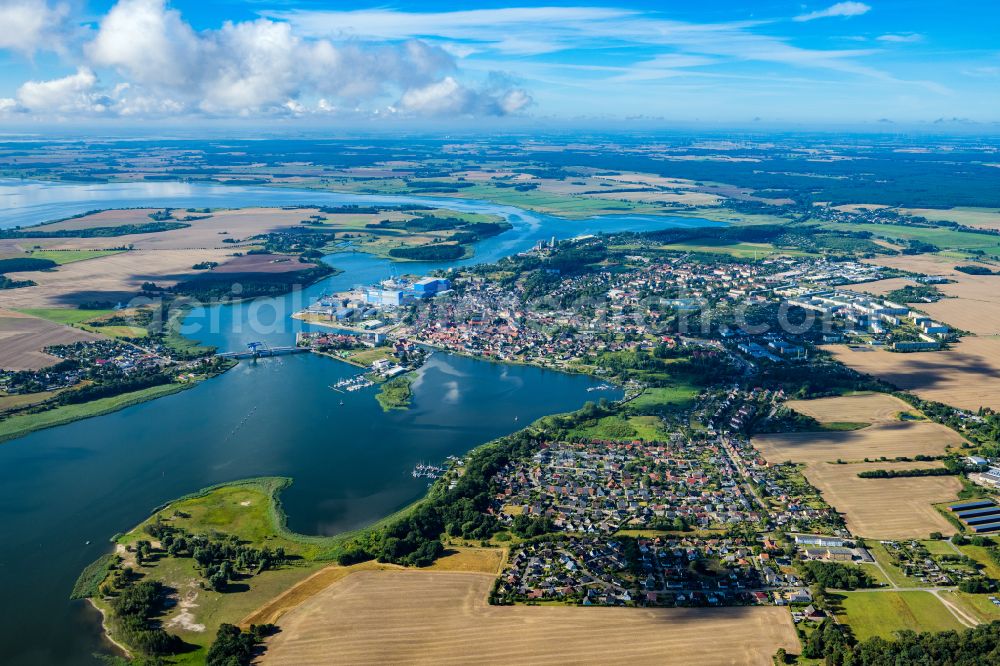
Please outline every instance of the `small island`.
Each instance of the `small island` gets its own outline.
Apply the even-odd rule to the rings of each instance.
[[[412,394],[411,385],[414,379],[409,373],[389,380],[382,384],[376,398],[384,411],[407,409],[409,408],[412,400]]]

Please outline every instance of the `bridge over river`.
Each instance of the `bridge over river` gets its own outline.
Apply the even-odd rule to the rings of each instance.
[[[239,351],[218,353],[214,357],[219,358],[242,359],[267,357],[290,354],[305,353],[310,352],[309,348],[294,346],[281,346],[273,347],[261,342],[251,342],[247,344],[247,351]]]

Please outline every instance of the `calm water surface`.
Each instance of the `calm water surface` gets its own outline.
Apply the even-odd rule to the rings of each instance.
[[[588,399],[619,397],[617,392],[587,393],[594,380],[522,366],[507,366],[435,352],[415,383],[412,409],[384,414],[370,389],[344,395],[328,387],[358,370],[328,358],[306,355],[243,362],[234,370],[181,393],[100,417],[46,430],[0,445],[0,659],[0,664],[93,664],[93,652],[109,650],[87,605],[66,601],[79,570],[109,549],[109,536],[133,527],[161,503],[211,484],[258,475],[286,475],[296,480],[283,497],[293,531],[327,535],[362,526],[412,502],[426,490],[426,483],[408,475],[418,461],[436,462],[511,431],[545,414],[575,409]],[[489,261],[530,248],[537,240],[605,231],[651,229],[709,223],[693,219],[619,216],[573,222],[482,202],[335,194],[288,190],[167,183],[64,185],[0,181],[0,227],[31,224],[96,208],[142,206],[232,206],[325,203],[403,203],[425,201],[458,209],[502,214],[515,229],[477,245],[475,258],[451,264],[406,264],[405,273],[424,273],[434,268]],[[341,253],[326,259],[344,272],[294,295],[246,304],[195,310],[185,324],[190,336],[225,349],[240,349],[249,340],[289,343],[297,326],[287,315],[323,293],[383,278],[404,268],[367,255]]]

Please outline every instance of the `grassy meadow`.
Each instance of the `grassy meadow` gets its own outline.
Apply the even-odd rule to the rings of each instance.
[[[78,404],[69,404],[36,413],[17,414],[0,421],[0,442],[11,440],[41,429],[62,425],[81,419],[102,415],[134,405],[178,392],[194,384],[171,383]]]
[[[877,636],[891,640],[894,633],[901,630],[930,631],[960,630],[964,627],[935,596],[928,592],[856,591],[840,594],[841,611],[837,616],[838,621],[849,625],[858,641]]]

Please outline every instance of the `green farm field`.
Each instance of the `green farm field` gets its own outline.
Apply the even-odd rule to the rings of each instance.
[[[87,310],[67,308],[43,308],[39,309],[23,309],[19,311],[26,314],[48,320],[57,323],[72,326],[77,325],[114,314],[115,310]]]
[[[916,240],[932,244],[942,249],[963,250],[980,250],[992,255],[1000,255],[1000,237],[984,234],[959,231],[937,227],[921,227],[901,225],[877,224],[824,223],[822,227],[842,231],[867,231],[878,237],[883,237],[892,240]]]
[[[890,639],[895,632],[903,630],[922,631],[935,631],[960,630],[964,627],[937,598],[928,592],[857,591],[840,594],[842,611],[836,615],[839,621],[849,625],[859,641],[875,636]]]
[[[681,385],[683,386],[646,388],[640,395],[628,403],[633,411],[642,412],[675,409],[681,408],[691,404],[698,395],[698,391],[695,387]]]
[[[660,421],[658,417],[652,416],[635,416],[624,418],[620,416],[614,415],[601,418],[590,424],[575,428],[570,432],[571,437],[579,437],[601,439],[630,441],[636,439],[647,441],[663,440],[664,432],[659,426]]]
[[[29,253],[30,258],[45,259],[53,261],[60,265],[62,265],[117,254],[125,250],[34,250]]]
[[[739,258],[765,258],[772,255],[805,256],[811,256],[810,253],[799,250],[789,250],[778,248],[769,243],[729,242],[722,239],[697,239],[687,242],[673,243],[662,246],[658,249],[674,251],[682,251],[703,253],[724,254]]]
[[[147,328],[138,326],[121,325],[103,326],[98,325],[101,320],[116,314],[116,310],[85,310],[66,308],[45,308],[43,309],[24,309],[20,312],[58,323],[70,326],[91,332],[116,338],[139,338],[148,336]]]

